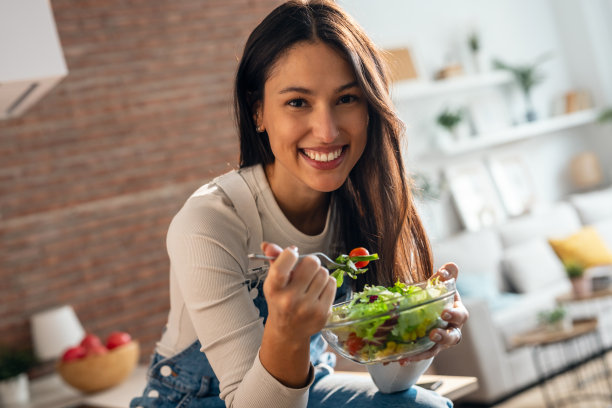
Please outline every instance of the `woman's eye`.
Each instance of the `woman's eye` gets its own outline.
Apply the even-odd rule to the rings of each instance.
[[[354,95],[344,95],[339,99],[339,103],[344,104],[353,102],[357,100],[357,97]]]
[[[303,107],[306,105],[306,101],[304,99],[300,99],[300,98],[298,99],[294,99],[288,102],[288,104],[289,106],[298,108]]]

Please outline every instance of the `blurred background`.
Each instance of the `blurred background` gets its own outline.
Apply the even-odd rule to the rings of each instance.
[[[116,329],[128,332],[141,343],[140,361],[145,364],[163,330],[168,310],[168,263],[164,237],[171,218],[195,188],[238,164],[238,142],[232,112],[232,81],[247,35],[279,0],[100,0],[4,1],[0,4],[0,118],[0,323],[1,343],[12,347],[32,344],[30,321],[33,314],[62,305],[72,305],[85,331],[105,336]],[[612,106],[612,2],[605,0],[429,0],[340,0],[341,4],[387,53],[395,79],[392,94],[406,127],[405,166],[415,177],[419,205],[432,240],[495,225],[520,215],[539,211],[570,194],[606,187],[612,178],[612,126],[604,120],[607,107]],[[40,32],[39,40],[28,36]]]

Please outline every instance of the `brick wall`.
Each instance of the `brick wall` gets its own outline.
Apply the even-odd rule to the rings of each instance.
[[[78,0],[51,0],[70,75],[61,84],[20,118],[0,122],[0,320],[1,343],[18,345],[30,343],[29,317],[32,313],[63,304],[73,305],[86,330],[105,336],[112,330],[127,330],[142,343],[141,362],[145,362],[161,332],[168,312],[168,264],[164,237],[171,218],[195,187],[236,165],[239,152],[231,104],[233,75],[248,33],[280,0]]]

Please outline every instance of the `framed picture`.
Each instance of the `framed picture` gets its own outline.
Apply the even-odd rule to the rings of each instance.
[[[536,201],[535,189],[531,174],[524,160],[517,154],[492,156],[487,159],[490,171],[507,213],[510,216],[518,216],[529,212],[533,207]]]
[[[500,93],[492,90],[480,93],[478,97],[472,98],[470,105],[473,124],[477,135],[482,136],[509,128],[512,123],[512,115],[508,106],[508,100]]]
[[[394,82],[398,81],[419,79],[419,68],[413,50],[405,47],[400,48],[394,48],[385,50],[384,55],[389,68],[391,80]]]
[[[444,173],[459,215],[464,226],[468,230],[473,231],[497,224],[506,219],[506,214],[485,164],[481,161],[472,161],[446,167]]]

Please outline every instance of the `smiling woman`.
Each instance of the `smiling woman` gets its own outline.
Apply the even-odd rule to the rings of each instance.
[[[370,377],[332,375],[334,360],[320,334],[329,316],[331,305],[367,284],[391,285],[398,279],[408,283],[425,280],[433,274],[429,245],[414,206],[399,149],[403,127],[392,108],[384,66],[377,50],[359,26],[332,1],[288,1],[274,10],[251,32],[236,75],[235,105],[240,137],[240,169],[217,178],[192,195],[172,221],[166,238],[170,260],[171,308],[167,325],[149,368],[149,382],[142,396],[134,399],[131,407],[337,407],[350,403],[352,407],[450,407],[452,402],[420,387],[411,387],[394,394],[382,394]],[[362,246],[380,254],[380,259],[355,280],[339,287],[317,257],[307,256],[298,262],[298,249],[304,253],[321,252],[333,254]],[[429,337],[435,346],[411,358],[411,376],[419,376],[439,351],[458,342],[467,313],[457,296],[452,307],[443,313],[449,329],[433,329]],[[448,263],[438,274],[442,280],[456,277],[457,267]],[[249,253],[262,252],[275,260],[268,266],[248,257]]]

